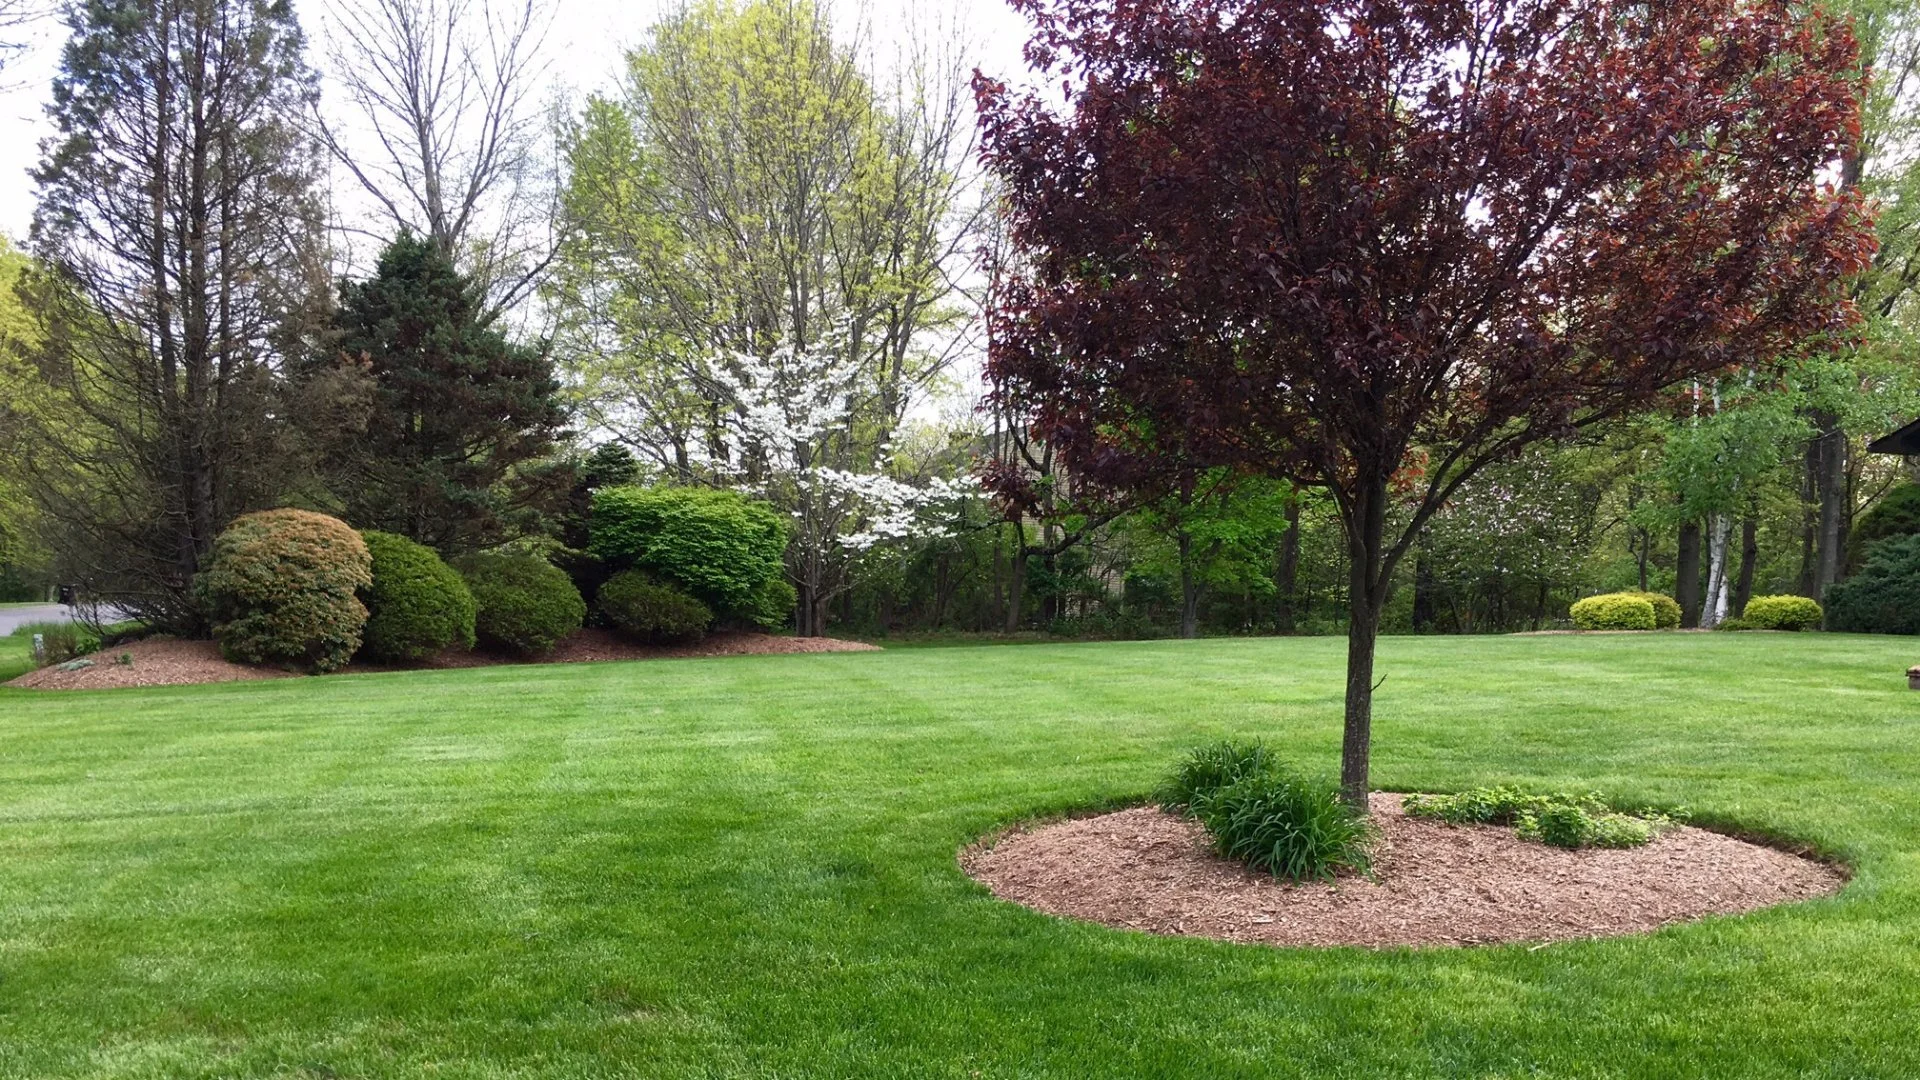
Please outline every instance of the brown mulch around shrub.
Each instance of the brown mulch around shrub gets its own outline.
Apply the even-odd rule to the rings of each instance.
[[[997,896],[1050,914],[1147,932],[1286,946],[1422,946],[1561,941],[1650,931],[1665,924],[1739,912],[1834,893],[1845,883],[1844,874],[1820,862],[1698,828],[1678,828],[1639,848],[1567,850],[1520,839],[1510,827],[1451,825],[1404,816],[1399,795],[1374,794],[1371,805],[1380,833],[1373,880],[1350,876],[1329,884],[1278,881],[1216,857],[1200,825],[1149,807],[1016,829],[962,851],[962,867]]]
[[[16,678],[8,686],[41,689],[90,689],[210,683],[291,676],[290,672],[233,663],[223,658],[214,642],[152,639],[106,649],[89,657],[95,664],[69,672],[51,666]],[[545,656],[530,659],[500,656],[482,652],[450,651],[419,667],[430,668],[460,668],[519,663],[568,663],[622,660],[832,652],[877,651],[876,645],[830,638],[800,638],[758,633],[717,633],[694,645],[652,646],[632,644],[606,631],[592,628],[578,631]],[[398,668],[355,663],[345,673],[390,671]],[[132,658],[130,666],[116,663],[123,652]]]
[[[53,666],[32,671],[9,682],[7,686],[40,689],[99,689],[208,683],[290,677],[290,672],[235,663],[222,657],[216,644],[210,641],[153,638],[105,648],[85,658],[93,664],[70,671]],[[123,654],[131,659],[130,665],[118,662]]]

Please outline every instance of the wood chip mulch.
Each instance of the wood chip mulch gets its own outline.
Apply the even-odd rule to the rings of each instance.
[[[92,665],[66,672],[55,666],[32,671],[4,685],[35,689],[94,689],[193,684],[289,677],[291,672],[234,663],[223,658],[214,642],[155,638],[107,648],[91,656]],[[719,632],[694,645],[662,647],[630,643],[605,630],[589,628],[577,632],[545,656],[534,658],[504,657],[483,652],[450,651],[420,666],[424,668],[464,668],[517,663],[572,663],[623,660],[864,651],[878,651],[872,644],[828,638],[805,638],[756,633]],[[390,667],[357,663],[346,668],[347,674],[401,670]],[[116,662],[124,653],[133,661],[129,665]]]
[[[1567,850],[1520,839],[1511,828],[1449,825],[1405,816],[1399,794],[1376,793],[1370,805],[1380,833],[1372,880],[1346,876],[1331,884],[1278,881],[1216,857],[1200,825],[1149,807],[1016,829],[962,851],[962,867],[999,897],[1051,914],[1146,932],[1285,946],[1432,946],[1561,941],[1644,932],[1704,916],[1733,914],[1834,893],[1846,882],[1842,872],[1824,863],[1698,828],[1677,828],[1638,848]]]
[[[10,681],[6,686],[36,689],[105,689],[211,683],[291,677],[289,672],[234,663],[224,658],[212,641],[153,638],[105,648],[86,658],[94,664],[67,671],[56,665],[31,671]],[[130,665],[118,662],[123,655],[131,660]]]

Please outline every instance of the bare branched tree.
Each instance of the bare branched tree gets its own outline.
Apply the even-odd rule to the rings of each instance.
[[[539,102],[547,66],[541,52],[551,15],[543,0],[339,0],[331,10],[337,23],[329,53],[329,78],[344,98],[352,118],[324,115],[319,122],[323,143],[374,204],[385,225],[425,236],[482,284],[497,311],[526,297],[551,258],[552,186],[537,149],[547,121]]]

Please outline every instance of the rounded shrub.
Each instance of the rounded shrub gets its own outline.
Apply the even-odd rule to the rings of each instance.
[[[769,582],[782,578],[788,530],[785,520],[770,504],[748,499],[736,492],[701,488],[627,486],[595,491],[589,523],[589,550],[614,571],[640,569],[687,592],[726,618],[750,619],[761,608]]]
[[[600,588],[597,601],[598,609],[609,625],[627,635],[649,643],[666,644],[696,641],[704,636],[713,619],[713,613],[707,605],[679,589],[659,581],[642,571],[630,570],[613,576]]]
[[[1886,539],[1877,544],[1859,572],[1829,588],[1826,596],[1825,613],[1827,626],[1830,630],[1890,634],[1920,634],[1920,534]]]
[[[1632,591],[1621,595],[1637,596],[1646,599],[1653,607],[1655,619],[1655,629],[1678,629],[1681,623],[1682,613],[1679,603],[1672,597],[1662,593],[1642,591]]]
[[[1751,597],[1739,619],[1748,629],[1801,631],[1819,629],[1823,620],[1823,611],[1819,604],[1809,598],[1796,595],[1770,595]]]
[[[776,576],[767,580],[757,592],[750,607],[740,614],[743,620],[763,629],[773,630],[791,626],[798,601],[797,589],[783,576]]]
[[[1846,551],[1849,573],[1862,568],[1879,542],[1890,538],[1920,534],[1920,484],[1906,483],[1893,488],[1857,518],[1848,538]]]
[[[370,660],[391,663],[416,663],[454,645],[470,648],[475,644],[475,601],[464,579],[430,548],[398,535],[369,529],[360,534],[371,556],[372,584],[360,594],[369,612],[360,653]]]
[[[463,557],[453,564],[468,584],[476,607],[475,630],[479,642],[490,647],[530,655],[545,653],[582,626],[587,612],[579,591],[565,573],[543,559],[532,555],[478,554]]]
[[[343,668],[360,646],[368,612],[359,595],[372,584],[371,556],[360,535],[339,519],[303,510],[281,509],[245,515],[235,520],[217,539],[205,571],[195,577],[194,590],[224,655],[237,662],[281,665],[317,673]]]
[[[1570,615],[1576,628],[1583,630],[1654,630],[1658,625],[1654,605],[1644,596],[1627,593],[1615,593],[1587,597],[1571,605]]]

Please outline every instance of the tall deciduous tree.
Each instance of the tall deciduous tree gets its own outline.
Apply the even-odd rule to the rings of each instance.
[[[350,364],[362,364],[373,383],[372,406],[364,428],[330,442],[325,467],[347,519],[357,526],[395,532],[453,555],[491,545],[536,527],[544,511],[558,510],[570,478],[550,477],[530,466],[549,454],[567,419],[550,359],[541,350],[512,343],[488,319],[483,291],[430,239],[403,232],[383,253],[372,279],[342,285],[337,319],[338,347]]]
[[[1523,447],[1637,409],[1672,384],[1746,360],[1784,355],[1810,335],[1847,327],[1846,280],[1868,263],[1873,239],[1856,202],[1823,181],[1860,133],[1854,41],[1844,24],[1784,2],[1689,0],[1658,4],[1520,0],[1015,0],[1038,24],[1028,58],[1065,84],[1065,107],[977,76],[988,159],[1004,185],[1022,270],[1000,293],[989,366],[997,394],[1028,409],[1074,470],[1117,489],[1158,490],[1187,462],[1226,465],[1327,488],[1339,508],[1352,564],[1342,789],[1359,806],[1367,796],[1376,631],[1394,569],[1428,520],[1470,476]]]
[[[552,256],[553,192],[538,149],[544,129],[538,101],[547,67],[540,54],[551,14],[543,0],[342,0],[331,7],[339,19],[329,55],[329,76],[346,108],[320,125],[326,146],[390,226],[421,235],[476,279],[494,308],[509,308],[527,295]]]
[[[71,32],[49,110],[58,133],[43,145],[33,245],[49,270],[34,286],[46,327],[41,376],[57,397],[29,459],[36,502],[61,533],[60,554],[88,585],[159,626],[190,631],[200,622],[188,588],[219,531],[236,515],[272,501],[281,487],[275,406],[279,371],[287,355],[303,347],[313,295],[324,295],[324,265],[318,254],[317,149],[302,132],[315,90],[302,58],[303,37],[286,0],[79,0],[66,9]]]

